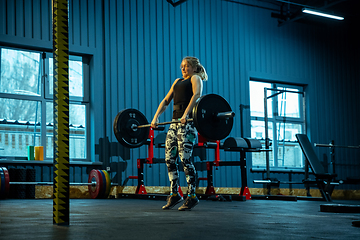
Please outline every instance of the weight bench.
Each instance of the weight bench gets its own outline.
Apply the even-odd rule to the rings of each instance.
[[[314,181],[306,179],[305,178],[304,183],[308,183],[310,184],[314,183],[317,185],[324,200],[328,202],[332,202],[331,195],[336,185],[332,184],[337,174],[333,174],[325,172],[324,168],[318,158],[306,134],[296,134],[296,138],[298,139],[299,144],[314,175],[316,180]]]
[[[202,162],[206,164],[207,177],[202,177],[197,180],[207,180],[207,185],[205,195],[216,195],[215,189],[213,185],[213,167],[226,166],[240,166],[241,174],[241,188],[239,196],[243,199],[251,199],[251,195],[247,186],[246,156],[246,152],[256,152],[260,151],[262,147],[260,141],[256,139],[241,138],[229,137],[222,143],[219,141],[213,142],[209,142],[199,134],[198,138],[198,143],[194,147],[194,149],[199,148],[215,149],[215,161]],[[240,152],[240,161],[220,161],[220,149],[227,151]],[[154,145],[157,147],[164,147],[166,133],[159,134],[154,140]]]
[[[224,151],[227,151],[240,152],[240,161],[229,161],[219,162],[220,166],[240,166],[241,172],[241,185],[240,196],[245,196],[247,200],[248,199],[251,199],[251,195],[247,186],[247,182],[246,159],[246,153],[249,152],[257,152],[261,151],[262,146],[259,140],[255,139],[234,137],[228,137],[224,142],[223,147]]]
[[[137,167],[138,171],[137,176],[128,176],[123,182],[122,186],[125,186],[130,179],[133,179],[138,181],[137,187],[135,191],[135,195],[148,195],[145,187],[144,176],[144,164],[148,164],[151,166],[152,164],[165,163],[165,158],[154,158],[154,147],[161,148],[165,148],[166,132],[160,132],[155,138],[154,134],[154,130],[164,130],[164,128],[160,129],[161,128],[154,129],[150,128],[148,138],[145,144],[148,145],[148,158],[141,158],[137,159]],[[193,148],[214,148],[218,150],[218,146],[217,142],[203,142],[199,141]],[[179,192],[182,197],[183,195],[180,186],[179,187]],[[199,139],[202,139],[200,135]]]
[[[207,173],[207,177],[200,177],[196,180],[198,181],[203,180],[207,181],[207,187],[205,193],[205,195],[216,195],[215,190],[213,184],[213,175],[212,166],[220,166],[216,164],[220,161],[220,153],[219,153],[221,145],[220,141],[210,142],[199,134],[198,135],[198,140],[196,144],[194,146],[193,153],[193,157],[198,156],[196,157],[200,157],[201,161],[200,164],[202,168],[203,164],[207,165],[206,166]],[[157,135],[154,140],[154,146],[158,148],[165,148],[166,135],[166,131]],[[201,150],[205,150],[206,149],[214,149],[215,151],[215,161],[207,162],[205,162],[206,158],[206,153]]]

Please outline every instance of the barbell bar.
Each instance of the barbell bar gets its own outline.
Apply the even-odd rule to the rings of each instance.
[[[211,141],[223,139],[229,135],[233,126],[233,118],[235,114],[232,110],[228,102],[222,97],[216,94],[207,94],[198,99],[192,111],[192,118],[188,119],[188,121],[193,121],[196,129],[201,136]],[[146,118],[141,112],[135,109],[125,109],[118,113],[114,120],[113,125],[114,133],[117,139],[123,146],[131,148],[136,148],[141,146],[148,141],[149,127],[151,127]],[[180,123],[179,120],[159,123],[156,125],[164,125],[174,123]]]
[[[53,185],[53,182],[9,182],[10,185]],[[69,183],[69,185],[87,185],[94,186],[96,185],[96,181],[92,181],[91,183]]]
[[[235,113],[231,111],[227,112],[225,112],[217,113],[214,117],[221,119],[225,119],[232,118],[235,116]],[[179,120],[174,120],[170,121],[157,123],[157,125],[166,125],[174,123],[181,123],[181,121]],[[138,125],[140,126],[133,125],[130,127],[134,130],[135,129],[151,127],[151,124],[146,124],[144,125]],[[194,118],[191,118],[187,119],[187,122],[191,122],[194,121]]]
[[[326,144],[322,144],[314,143],[314,146],[317,147],[328,147],[343,148],[351,148],[360,149],[360,145],[358,146],[350,146],[340,145]]]

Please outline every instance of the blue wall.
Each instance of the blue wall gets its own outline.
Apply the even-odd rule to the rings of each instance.
[[[281,27],[277,27],[277,20],[270,17],[271,11],[218,0],[190,0],[174,8],[164,0],[102,0],[74,0],[69,3],[70,7],[69,22],[70,52],[74,54],[83,54],[91,56],[91,133],[92,161],[101,161],[112,167],[114,181],[122,181],[128,176],[137,174],[136,159],[147,155],[146,147],[132,150],[125,149],[118,144],[104,144],[108,141],[116,142],[112,127],[112,122],[117,113],[125,108],[136,108],[145,114],[150,122],[158,105],[176,78],[182,76],[179,67],[182,57],[189,55],[197,56],[208,71],[209,81],[204,84],[204,93],[218,93],[228,100],[236,114],[234,128],[230,136],[240,136],[239,104],[249,104],[249,79],[253,78],[305,85],[307,108],[307,132],[312,142],[327,143],[334,139],[336,144],[349,145],[360,145],[360,128],[358,122],[360,118],[359,95],[360,89],[359,52],[359,38],[352,27],[345,22],[340,24],[332,22],[325,25],[291,23]],[[47,50],[52,50],[51,21],[51,4],[46,0],[20,0],[12,1],[0,0],[0,45],[15,46]],[[336,161],[340,164],[337,169],[340,178],[360,176],[360,150],[336,149]],[[215,172],[215,186],[228,187],[240,187],[240,170],[234,167],[223,167]],[[145,180],[147,185],[168,186],[166,164],[156,164],[150,168],[146,165]],[[245,110],[245,137],[250,134],[250,112]],[[221,152],[221,160],[234,160],[239,158],[238,154]],[[159,120],[164,121],[171,119],[171,111],[169,108]],[[320,157],[328,153],[328,149],[317,147],[316,152]],[[155,156],[164,157],[164,149],[156,149]],[[211,160],[214,153],[209,149],[208,155]],[[206,172],[200,172],[199,176],[206,176]],[[249,184],[254,176],[249,175]]]

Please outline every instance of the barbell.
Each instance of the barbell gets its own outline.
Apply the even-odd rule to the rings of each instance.
[[[222,97],[216,94],[208,94],[201,97],[196,103],[192,111],[192,117],[186,121],[193,121],[196,129],[201,136],[211,141],[219,140],[223,139],[229,135],[233,126],[233,118],[236,114],[232,111],[228,102]],[[138,110],[130,108],[131,109],[125,109],[119,112],[116,116],[113,123],[113,127],[116,138],[122,145],[131,148],[136,148],[142,146],[147,141],[151,124],[149,124],[145,116]],[[165,125],[175,123],[180,123],[180,119],[171,121],[158,123],[158,125]]]
[[[100,170],[94,169],[90,171],[87,183],[69,183],[69,185],[83,185],[88,186],[89,193],[91,198],[95,199],[96,198],[108,198],[109,194],[110,194],[111,186],[116,184],[112,184],[109,173],[105,170]],[[4,167],[0,168],[0,199],[4,199],[9,195],[10,189],[10,185],[53,185],[53,182],[10,182],[10,175],[8,170]]]
[[[335,145],[331,143],[329,144],[322,144],[314,143],[314,146],[317,147],[327,147],[342,148],[349,148],[360,149],[360,145],[356,146],[352,146],[340,145]]]

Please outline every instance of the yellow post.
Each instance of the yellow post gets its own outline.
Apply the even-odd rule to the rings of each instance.
[[[53,0],[53,45],[54,67],[54,172],[53,195],[53,224],[62,225],[69,225],[69,74],[69,51],[68,28],[68,0]]]

